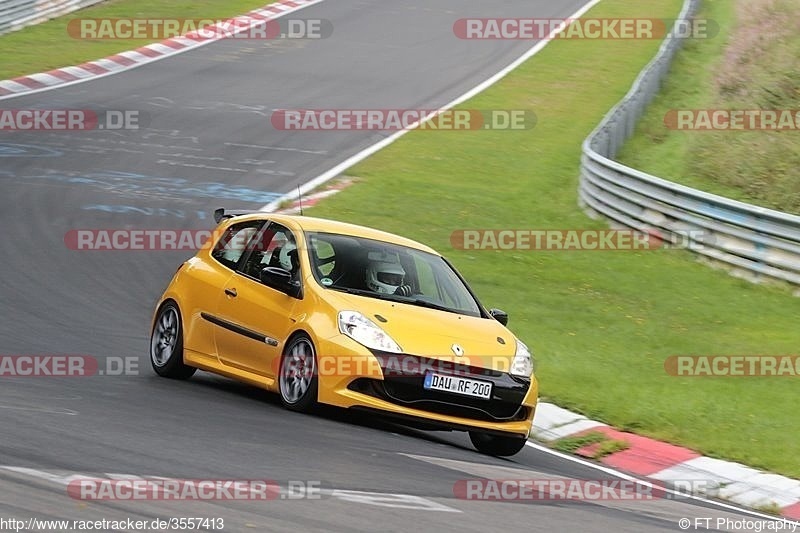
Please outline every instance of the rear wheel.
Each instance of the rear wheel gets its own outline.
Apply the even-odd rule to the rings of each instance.
[[[521,451],[527,442],[527,438],[523,436],[503,436],[479,432],[469,431],[470,439],[477,450],[488,455],[504,457],[513,455]]]
[[[318,379],[316,365],[316,353],[311,339],[305,334],[298,334],[287,345],[282,356],[279,372],[279,388],[282,404],[288,409],[300,412],[308,412],[316,405],[318,396]]]
[[[171,301],[164,304],[158,311],[151,334],[150,357],[153,368],[159,376],[177,379],[188,379],[196,372],[196,368],[183,364],[183,337],[181,317],[177,305]]]

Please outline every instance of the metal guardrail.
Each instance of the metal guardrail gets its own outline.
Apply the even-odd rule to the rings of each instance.
[[[100,0],[0,0],[0,34],[20,29],[25,26],[42,22],[100,2]]]
[[[800,287],[800,217],[744,203],[694,189],[630,168],[613,160],[623,143],[633,134],[636,124],[659,89],[682,42],[682,37],[668,35],[656,56],[642,71],[626,96],[607,114],[599,125],[583,143],[579,195],[580,206],[593,214],[601,214],[616,224],[644,231],[659,231],[667,241],[686,243],[691,250],[728,267],[754,281],[781,280]],[[701,0],[686,0],[679,19],[686,20],[696,13]]]

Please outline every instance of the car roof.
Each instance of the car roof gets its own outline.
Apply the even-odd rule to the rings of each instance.
[[[265,218],[290,227],[298,227],[305,232],[314,232],[339,234],[376,240],[409,247],[436,255],[441,255],[430,247],[416,241],[398,235],[364,226],[328,219],[296,215],[277,214],[264,212],[265,213],[243,215],[232,217],[238,221],[252,219],[261,219]]]

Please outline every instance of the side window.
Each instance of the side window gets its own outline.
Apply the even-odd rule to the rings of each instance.
[[[315,259],[315,265],[321,277],[328,277],[336,266],[336,261],[335,252],[331,243],[322,239],[315,237],[312,242],[312,247]]]
[[[246,250],[249,242],[258,231],[264,221],[247,221],[230,226],[223,234],[215,246],[211,253],[212,257],[229,268],[236,269],[239,261]]]
[[[295,279],[299,279],[299,259],[296,241],[294,234],[284,226],[272,222],[266,229],[260,239],[260,246],[254,246],[250,254],[241,269],[241,273],[258,280],[261,272],[266,267],[275,267],[282,268],[292,273]]]

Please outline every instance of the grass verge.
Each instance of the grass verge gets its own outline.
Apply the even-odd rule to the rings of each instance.
[[[599,432],[592,432],[576,437],[565,437],[556,441],[551,444],[551,448],[566,453],[575,454],[579,449],[593,445],[590,449],[592,459],[598,460],[606,456],[629,448],[629,444],[621,440],[611,439]]]
[[[684,251],[605,252],[462,251],[451,248],[450,233],[463,228],[570,229],[605,227],[605,223],[588,219],[577,206],[577,182],[581,142],[625,92],[660,44],[655,42],[557,40],[501,82],[462,106],[474,109],[531,109],[539,116],[535,129],[524,131],[414,131],[349,171],[362,181],[311,209],[306,214],[342,219],[399,233],[432,245],[449,257],[469,280],[485,304],[507,309],[513,331],[535,349],[542,397],[617,427],[690,447],[708,455],[729,459],[800,478],[800,439],[792,438],[800,424],[800,412],[791,406],[798,378],[677,378],[665,374],[664,360],[674,354],[793,354],[800,345],[800,301],[781,288],[755,286],[697,263],[692,255]],[[634,11],[626,0],[605,0],[587,16],[603,18],[636,16],[674,18],[681,8],[681,0],[641,0]]]
[[[178,0],[166,2],[162,0],[112,0],[43,23],[0,36],[0,80],[82,63],[136,48],[155,41],[151,39],[83,40],[70,37],[67,31],[68,22],[74,18],[179,18],[184,17],[222,19],[242,14],[273,2],[266,0]]]
[[[558,451],[565,453],[573,454],[579,449],[588,445],[600,443],[606,440],[606,436],[601,433],[597,432],[590,432],[583,435],[570,437],[565,437],[557,440],[551,443],[550,447]]]
[[[630,166],[697,188],[743,201],[794,213],[800,213],[800,131],[677,131],[668,129],[664,123],[665,114],[672,109],[708,109],[771,110],[790,109],[800,128],[800,91],[800,74],[795,64],[800,53],[800,5],[790,0],[739,0],[735,2],[705,1],[698,17],[718,21],[723,31],[712,39],[690,41],[678,55],[662,92],[655,100],[641,121],[634,136],[621,151],[619,159]]]

